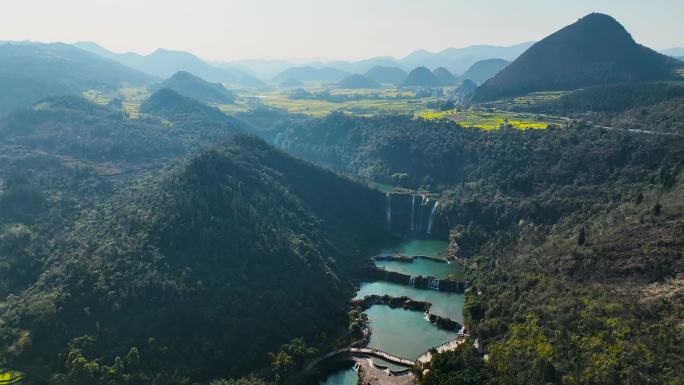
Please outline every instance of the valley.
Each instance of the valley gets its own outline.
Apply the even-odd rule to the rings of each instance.
[[[147,54],[114,52],[92,42],[58,43],[0,40],[0,385],[603,385],[680,384],[684,374],[684,67],[679,49],[655,51],[636,41],[627,27],[605,13],[584,13],[576,20],[544,32],[535,23],[512,28],[488,24],[487,30],[515,34],[518,28],[534,30],[537,41],[510,45],[477,45],[355,60],[206,60],[186,51],[158,48]],[[275,21],[264,17],[258,24],[267,31]],[[244,46],[256,34],[244,30]],[[188,35],[202,33],[203,28],[187,28]],[[428,24],[417,23],[416,37]]]

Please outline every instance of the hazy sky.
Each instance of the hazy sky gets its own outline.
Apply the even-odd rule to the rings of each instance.
[[[159,47],[186,50],[210,60],[232,60],[244,58],[323,58],[356,59],[387,55],[402,57],[414,50],[423,48],[433,51],[476,44],[510,45],[526,41],[537,40],[584,15],[594,11],[608,13],[624,24],[638,42],[656,49],[684,46],[684,0],[187,0],[0,0],[0,40],[75,41],[94,41],[116,52],[131,51],[146,54]]]

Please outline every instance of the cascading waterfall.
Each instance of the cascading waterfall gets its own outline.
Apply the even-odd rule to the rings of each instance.
[[[411,276],[409,280],[409,286],[415,286],[415,282],[416,278],[415,276]]]
[[[421,195],[421,200],[419,208],[419,218],[418,229],[419,233],[424,231],[424,226],[425,218],[424,209],[423,209],[429,202],[429,198],[425,195]]]
[[[390,227],[391,227],[391,200],[390,193],[386,193],[386,216],[387,226]]]
[[[429,283],[428,288],[431,289],[435,290],[439,290],[439,279],[434,279],[433,277]]]
[[[433,225],[434,219],[437,209],[439,202],[437,201],[435,201],[435,203],[431,211],[428,224],[427,233],[427,234],[431,234]]]
[[[411,210],[410,217],[411,222],[410,223],[410,230],[413,231],[415,230],[414,217],[415,219],[415,199],[416,197],[414,193],[412,196]]]

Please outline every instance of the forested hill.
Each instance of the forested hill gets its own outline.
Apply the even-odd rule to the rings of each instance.
[[[215,377],[241,375],[268,364],[268,354],[293,337],[303,336],[310,345],[324,344],[344,333],[347,322],[346,304],[352,291],[344,271],[367,257],[364,249],[386,238],[382,194],[276,150],[257,138],[237,135],[227,143],[181,162],[163,173],[119,193],[115,198],[84,213],[60,242],[55,245],[37,282],[24,292],[8,297],[3,307],[0,361],[60,384],[160,383],[177,384],[208,380]]]
[[[682,159],[681,138],[657,135],[636,135],[623,132],[581,126],[564,128],[522,131],[509,129],[489,131],[465,128],[448,121],[430,121],[403,116],[363,118],[334,114],[326,118],[293,124],[279,137],[278,145],[297,155],[335,168],[351,174],[411,188],[426,188],[433,191],[449,189],[462,184],[477,183],[491,184],[493,190],[513,194],[528,194],[555,185],[571,185],[575,183],[604,183],[607,179],[619,176],[628,180],[639,180],[658,167],[660,160]]]
[[[199,122],[210,123],[229,123],[238,128],[242,123],[236,119],[225,114],[216,108],[209,106],[189,97],[180,94],[172,89],[163,88],[150,95],[140,106],[140,112],[145,114],[163,117],[174,121],[178,121],[186,123],[190,121],[195,123]]]
[[[208,82],[186,71],[180,71],[156,86],[159,89],[167,88],[173,90],[182,95],[207,103],[232,103],[234,100],[234,95],[221,84]]]
[[[566,90],[598,85],[626,82],[662,80],[673,78],[673,67],[677,65],[675,60],[636,43],[624,27],[611,17],[603,14],[590,14],[533,45],[512,63],[486,82],[476,91],[475,100],[482,101],[525,94],[531,92],[549,90]]]
[[[154,78],[141,72],[70,45],[58,43],[51,44],[31,43],[0,43],[0,111],[0,115],[22,106],[28,106],[40,99],[50,96],[58,96],[77,93],[91,89],[104,90],[113,90],[125,84],[137,86],[150,84]]]
[[[131,165],[153,164],[179,156],[195,149],[215,143],[228,134],[239,129],[236,125],[224,124],[210,124],[210,118],[204,115],[205,109],[217,114],[221,113],[193,100],[181,97],[177,98],[195,106],[199,105],[203,108],[182,109],[184,117],[195,122],[191,125],[183,124],[165,124],[156,116],[150,116],[139,119],[128,119],[118,105],[100,106],[77,96],[47,97],[31,107],[14,111],[0,121],[1,144],[20,145],[30,150],[37,150],[74,158],[82,161],[100,163],[112,162]],[[182,106],[187,104],[176,104]]]

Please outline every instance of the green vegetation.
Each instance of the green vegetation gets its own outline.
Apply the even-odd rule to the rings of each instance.
[[[186,71],[179,71],[155,87],[158,89],[170,89],[184,96],[192,98],[205,103],[220,103],[227,104],[233,102],[234,97],[221,83],[210,83]]]
[[[417,117],[429,120],[438,119],[446,119],[454,121],[464,127],[472,127],[485,130],[490,130],[499,129],[503,127],[509,127],[522,130],[529,129],[545,129],[551,124],[560,124],[564,122],[559,118],[549,116],[524,113],[518,113],[505,111],[483,110],[473,110],[463,111],[453,110],[441,111],[427,110],[416,114]]]
[[[43,376],[56,376],[55,383],[107,384],[118,377],[117,383],[141,383],[157,377],[169,384],[184,383],[183,378],[205,379],[245,374],[266,364],[267,353],[289,338],[303,336],[317,346],[325,347],[348,335],[346,303],[353,290],[345,274],[366,258],[366,250],[387,236],[381,213],[382,194],[289,156],[252,137],[236,136],[225,144],[180,163],[157,176],[146,180],[83,212],[42,262],[36,285],[9,298],[0,333],[0,360]],[[10,255],[32,243],[28,239],[6,250]]]
[[[24,377],[23,373],[17,371],[1,368],[0,369],[0,385],[22,385]]]

